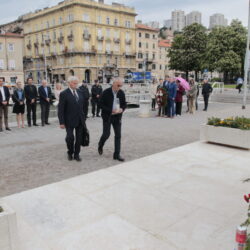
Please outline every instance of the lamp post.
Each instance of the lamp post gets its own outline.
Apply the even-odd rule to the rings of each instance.
[[[247,94],[248,75],[249,69],[249,50],[250,34],[250,0],[249,0],[249,4],[248,17],[248,34],[247,38],[246,53],[245,57],[244,74],[244,89],[243,102],[242,109],[244,109],[246,108]]]

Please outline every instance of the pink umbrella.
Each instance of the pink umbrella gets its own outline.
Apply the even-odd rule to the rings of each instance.
[[[180,85],[186,90],[188,90],[186,91],[190,90],[190,86],[188,82],[183,78],[181,77],[177,77],[176,80],[180,81]]]

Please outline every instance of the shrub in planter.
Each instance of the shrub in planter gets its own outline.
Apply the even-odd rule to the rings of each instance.
[[[240,117],[232,117],[224,119],[213,117],[211,118],[209,118],[208,121],[207,125],[210,125],[218,127],[225,127],[238,129],[245,130],[250,130],[250,118]]]

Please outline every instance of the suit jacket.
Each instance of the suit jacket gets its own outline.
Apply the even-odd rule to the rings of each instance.
[[[89,102],[88,101],[90,97],[90,93],[89,90],[87,86],[82,85],[82,86],[79,87],[79,91],[80,89],[83,93],[85,102]]]
[[[51,101],[52,97],[52,92],[50,87],[48,86],[47,85],[48,97],[46,94],[45,90],[43,86],[41,86],[38,88],[38,92],[40,97],[40,104],[46,104],[48,103],[46,99],[47,98],[49,98]]]
[[[64,125],[67,127],[74,128],[78,127],[81,122],[84,126],[85,121],[85,117],[83,109],[84,103],[84,98],[83,94],[80,90],[76,90],[77,93],[79,98],[78,103],[74,96],[69,88],[67,88],[67,89],[61,92],[60,95],[58,107],[58,116],[60,125]]]
[[[4,86],[3,87],[5,95],[5,98],[8,104],[9,104],[10,94],[8,87]],[[1,91],[0,92],[0,106],[4,105],[2,104],[3,100],[3,97]]]
[[[101,95],[103,91],[102,86],[98,85],[97,87],[97,85],[93,85],[91,90],[92,98],[92,99],[97,100],[98,100],[97,95],[101,96],[99,95]]]
[[[13,102],[19,104],[19,102],[24,102],[25,101],[25,97],[24,90],[22,90],[22,94],[23,98],[20,100],[19,98],[17,89],[15,89],[13,93],[12,98]]]
[[[100,101],[100,106],[102,110],[102,117],[105,121],[109,120],[112,114],[114,97],[112,89],[112,87],[107,89],[106,89],[101,96]],[[124,111],[126,108],[127,107],[125,94],[123,90],[119,90],[117,94],[117,98],[119,98],[120,102],[120,108]],[[121,118],[122,118],[122,114],[120,114],[116,116],[118,116]]]
[[[31,85],[26,85],[24,89],[26,101],[27,104],[30,104],[32,99],[35,99],[35,103],[37,100],[38,94],[36,86],[33,85],[29,86]]]

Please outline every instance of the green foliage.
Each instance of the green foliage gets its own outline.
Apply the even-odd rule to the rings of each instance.
[[[240,21],[236,20],[233,20],[230,26],[226,27],[216,27],[209,33],[208,37],[207,50],[205,55],[205,59],[204,66],[211,71],[216,70],[220,72],[229,72],[233,74],[238,75],[242,74],[243,69],[244,65],[244,61],[247,37],[247,32]]]
[[[250,118],[240,117],[234,117],[236,118],[231,117],[226,119],[217,118],[215,117],[211,117],[213,118],[208,118],[208,120],[207,125],[218,126],[222,127],[226,127],[238,129],[245,130],[250,130]]]
[[[176,35],[173,42],[172,46],[169,52],[170,62],[170,68],[176,70],[185,71],[183,72],[193,71],[197,72],[201,70],[202,62],[203,57],[206,50],[207,37],[206,32],[206,28],[203,26],[196,23],[189,26],[185,27],[182,33]]]

